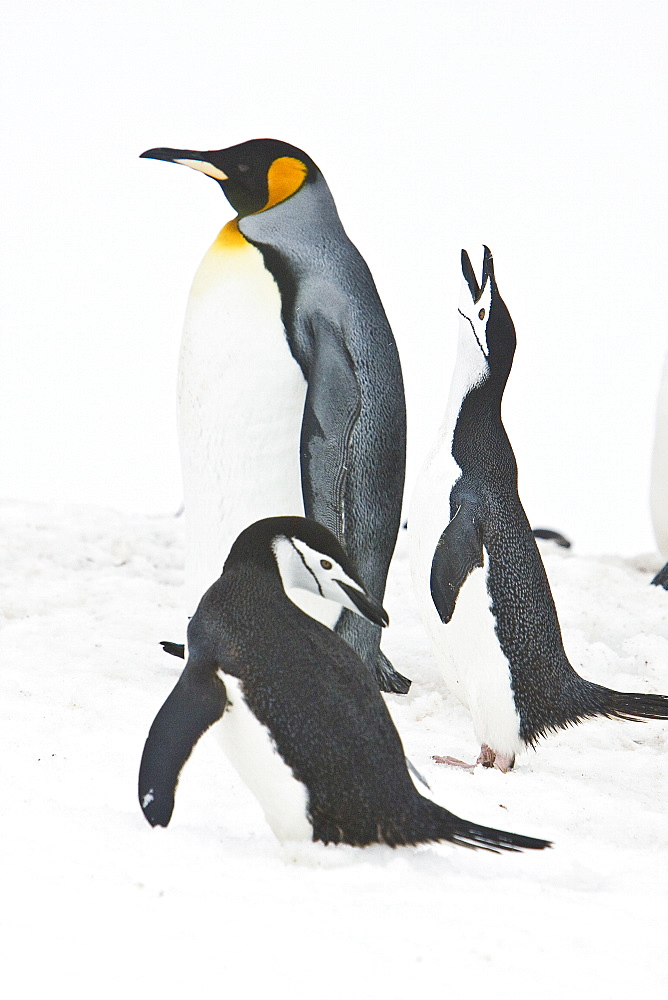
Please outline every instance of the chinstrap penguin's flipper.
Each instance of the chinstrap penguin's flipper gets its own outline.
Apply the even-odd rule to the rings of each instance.
[[[659,586],[667,590],[668,590],[668,562],[654,577],[651,582],[652,585]]]
[[[176,788],[180,773],[197,742],[207,729],[222,717],[227,701],[224,683],[212,671],[199,669],[189,660],[189,664],[155,718],[144,747],[139,774],[139,801],[147,821],[153,826],[168,826],[172,815]]]
[[[185,645],[171,642],[169,641],[161,641],[160,644],[165,652],[178,658],[185,659]]]
[[[483,551],[480,533],[475,521],[473,504],[467,502],[463,502],[441,535],[434,554],[431,571],[430,584],[432,599],[442,622],[447,623],[451,620],[459,592],[464,582],[473,570],[483,566]]]

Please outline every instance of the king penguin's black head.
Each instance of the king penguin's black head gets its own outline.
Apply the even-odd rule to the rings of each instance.
[[[492,253],[485,245],[481,283],[479,285],[469,257],[464,249],[461,253],[462,272],[465,282],[462,288],[459,310],[464,335],[474,338],[482,355],[481,366],[488,369],[492,379],[501,381],[504,386],[511,368],[516,344],[515,330],[511,316],[499,292],[495,277]]]
[[[200,171],[217,180],[230,203],[240,217],[260,212],[284,201],[295,193],[306,183],[313,181],[319,172],[314,162],[300,149],[282,141],[271,139],[254,139],[225,149],[204,151],[163,148],[150,149],[142,153],[141,157],[159,159],[183,164]]]

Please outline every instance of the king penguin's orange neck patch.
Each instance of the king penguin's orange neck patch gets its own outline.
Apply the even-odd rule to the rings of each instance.
[[[248,247],[248,243],[238,228],[238,217],[229,221],[220,231],[211,249],[229,251]]]
[[[301,187],[308,173],[307,168],[304,163],[293,157],[284,156],[274,160],[269,169],[267,177],[268,187],[268,198],[267,202],[260,211],[265,211],[282,202],[292,195]]]

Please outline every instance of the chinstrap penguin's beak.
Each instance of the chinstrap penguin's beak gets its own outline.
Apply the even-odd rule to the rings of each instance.
[[[335,580],[339,587],[343,590],[353,603],[361,615],[373,623],[381,627],[389,626],[389,617],[387,613],[379,602],[369,595],[349,585],[342,581]]]

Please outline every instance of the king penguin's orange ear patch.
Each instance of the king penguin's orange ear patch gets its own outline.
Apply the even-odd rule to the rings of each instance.
[[[306,165],[301,161],[292,157],[284,156],[275,159],[269,168],[267,176],[268,188],[268,201],[260,211],[265,211],[287,199],[301,187],[308,173]]]

